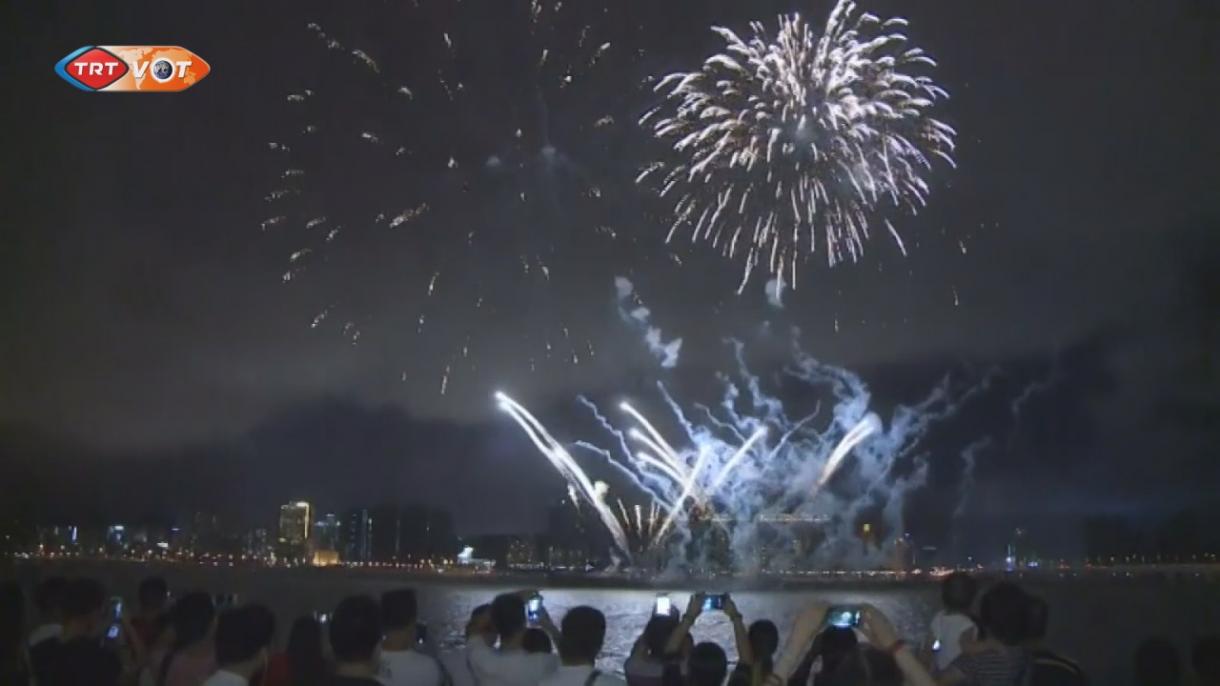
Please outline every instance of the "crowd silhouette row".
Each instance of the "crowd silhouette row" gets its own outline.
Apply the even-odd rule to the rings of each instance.
[[[197,591],[171,599],[165,580],[150,577],[140,584],[135,608],[128,609],[93,579],[49,577],[33,588],[33,617],[22,588],[16,583],[0,585],[0,686],[535,686],[901,686],[1024,686],[1080,686],[1089,682],[1079,667],[1044,644],[1050,611],[1046,603],[1010,582],[995,583],[980,594],[976,579],[957,572],[942,581],[942,608],[932,620],[926,640],[906,642],[883,612],[869,605],[831,607],[814,599],[799,614],[785,637],[773,621],[760,619],[748,624],[729,595],[692,594],[684,613],[659,599],[621,669],[598,669],[606,633],[606,617],[590,605],[569,608],[556,625],[534,591],[501,594],[471,611],[461,646],[438,651],[428,639],[413,589],[394,589],[375,599],[364,594],[346,597],[330,612],[296,618],[289,627],[283,649],[276,651],[277,620],[266,606]],[[1178,686],[1186,678],[1176,647],[1164,639],[1150,639],[1141,644],[1131,662],[1133,686]],[[1192,649],[1191,667],[1198,686],[1220,686],[1220,638],[1201,638]],[[700,615],[722,611],[732,624],[737,661],[731,665],[724,646],[693,638]]]

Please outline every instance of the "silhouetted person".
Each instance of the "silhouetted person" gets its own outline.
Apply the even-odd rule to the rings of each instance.
[[[387,592],[381,596],[381,610],[384,638],[381,648],[380,679],[388,686],[439,686],[442,682],[441,670],[435,659],[418,651],[418,608],[415,592],[411,589],[400,589]]]
[[[596,661],[604,643],[606,628],[605,618],[602,612],[587,606],[579,606],[568,610],[561,623],[559,646],[561,665],[554,674],[542,680],[539,686],[626,686],[623,680],[596,669]]]
[[[744,661],[745,657],[740,657],[729,681],[730,684],[745,686],[755,683],[762,683],[772,671],[775,654],[779,646],[779,635],[777,626],[769,620],[758,620],[750,624],[746,632],[746,640],[749,647],[750,662]]]
[[[667,615],[653,615],[647,623],[624,667],[627,682],[632,686],[661,686],[667,662],[671,659],[665,653],[669,638],[680,623],[675,617]]]
[[[168,600],[168,585],[162,577],[148,577],[141,581],[138,591],[138,604],[137,611],[131,619],[131,624],[137,637],[145,648],[152,649],[157,643],[157,639],[166,626],[166,607]]]
[[[1220,686],[1220,636],[1209,636],[1197,640],[1192,649],[1192,665],[1198,686]]]
[[[941,584],[942,609],[936,613],[930,624],[929,643],[925,648],[924,657],[930,656],[936,671],[944,671],[962,653],[962,636],[973,642],[977,637],[977,627],[971,613],[972,608],[977,591],[977,581],[966,572],[955,572],[945,577]]]
[[[1165,638],[1156,637],[1145,640],[1138,645],[1134,657],[1134,686],[1178,686],[1182,683],[1181,664],[1178,652],[1174,645]]]
[[[854,652],[858,644],[856,633],[852,629],[829,626],[819,633],[788,682],[789,686],[805,686],[809,681],[815,662],[820,658],[820,669],[813,677],[813,686],[828,686],[834,671],[842,660]]]
[[[270,645],[275,632],[275,617],[269,610],[261,605],[248,605],[229,609],[221,613],[215,632],[215,657],[218,667],[215,673],[203,682],[203,686],[249,686],[266,667]]]
[[[1028,634],[1030,597],[1015,584],[1002,582],[989,589],[983,596],[980,603],[980,618],[983,638],[962,654],[942,673],[939,681],[943,684],[969,683],[979,686],[1010,686],[1029,678],[1030,656],[1024,645]]]
[[[473,642],[470,646],[470,663],[477,682],[483,686],[534,686],[557,669],[559,661],[554,654],[526,653],[523,646],[526,629],[526,604],[524,593],[498,595],[493,601],[491,609],[491,618],[499,638],[500,644],[498,649],[493,649],[479,642]],[[538,620],[544,628],[554,628],[544,608]]]
[[[333,686],[382,686],[376,678],[379,667],[377,654],[382,638],[381,612],[378,603],[368,596],[349,596],[338,605],[329,624],[329,637],[335,659],[335,671],[329,683]]]
[[[17,684],[24,686],[30,683],[31,674],[26,647],[25,622],[25,597],[19,585],[14,582],[0,584],[0,684]]]
[[[327,682],[331,669],[324,655],[322,626],[314,617],[302,616],[295,620],[290,630],[285,651],[271,657],[263,686],[321,686]]]
[[[1029,612],[1028,638],[1026,644],[1031,653],[1032,665],[1032,686],[1085,686],[1088,681],[1082,670],[1075,662],[1052,651],[1044,645],[1049,622],[1049,607],[1043,599],[1034,597],[1030,599]]]
[[[473,609],[466,625],[464,633],[466,644],[457,649],[444,652],[440,655],[441,666],[449,682],[454,686],[477,686],[471,669],[469,660],[470,652],[470,645],[476,642],[481,643],[489,647],[494,646],[496,639],[496,633],[491,621],[491,604],[482,604]]]
[[[692,650],[688,662],[688,670],[686,680],[687,686],[721,686],[724,682],[728,669],[727,657],[724,650],[717,644],[710,642],[703,642],[695,645]]]
[[[30,651],[38,686],[117,686],[123,666],[118,655],[102,646],[101,636],[108,623],[105,616],[106,602],[105,589],[93,579],[75,579],[65,584],[62,609],[63,623],[61,637],[42,641]]]
[[[35,606],[38,613],[38,624],[31,632],[27,643],[31,648],[49,638],[58,638],[62,631],[62,617],[64,597],[67,581],[64,577],[52,576],[41,581],[37,586],[34,593]]]
[[[522,638],[522,648],[526,653],[537,654],[544,654],[548,655],[554,653],[554,646],[552,641],[545,631],[536,627],[527,628]]]
[[[832,686],[904,686],[904,677],[902,671],[894,658],[889,652],[870,645],[860,645],[845,655],[829,676],[828,683]],[[1020,686],[1018,681],[1007,686]]]
[[[215,625],[216,611],[212,596],[203,592],[191,592],[178,599],[169,613],[174,639],[167,652],[162,656],[154,656],[149,663],[154,670],[156,686],[196,686],[213,673],[216,668],[213,638]]]

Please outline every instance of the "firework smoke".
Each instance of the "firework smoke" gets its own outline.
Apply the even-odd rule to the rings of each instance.
[[[892,531],[902,531],[902,505],[906,492],[923,485],[927,457],[916,452],[931,426],[954,416],[960,407],[987,386],[987,379],[976,385],[958,389],[946,378],[918,404],[897,406],[886,422],[871,408],[872,397],[862,378],[845,369],[822,364],[793,345],[793,361],[783,376],[834,402],[825,414],[821,404],[803,416],[790,417],[781,398],[764,390],[764,383],[746,366],[743,343],[731,341],[736,367],[733,373],[721,375],[722,391],[717,405],[681,405],[663,382],[657,384],[658,397],[669,413],[656,422],[627,401],[618,404],[623,422],[614,422],[593,400],[580,399],[612,441],[610,449],[592,441],[576,441],[571,447],[600,458],[648,500],[656,515],[644,527],[622,503],[617,514],[605,505],[604,496],[586,485],[593,483],[568,452],[521,406],[499,395],[501,409],[512,415],[583,500],[597,509],[623,555],[654,554],[682,557],[685,544],[708,545],[705,533],[711,526],[740,558],[734,564],[748,566],[749,552],[758,550],[763,530],[777,524],[816,527],[826,538],[812,553],[827,562],[856,564],[875,563],[881,556],[880,550],[860,551],[852,529],[855,519],[882,503],[876,526]],[[679,441],[666,438],[660,426],[677,427]],[[854,454],[850,478],[837,479]],[[810,549],[786,553],[809,557]],[[916,468],[895,469],[902,461]]]
[[[681,230],[744,263],[741,290],[757,267],[769,272],[780,287],[796,284],[798,264],[810,254],[825,249],[827,264],[859,259],[878,216],[888,207],[916,213],[926,202],[931,189],[925,178],[937,156],[952,166],[955,130],[930,115],[935,104],[949,96],[930,77],[916,73],[936,63],[899,32],[907,21],[858,13],[852,0],[838,0],[820,36],[799,14],[780,16],[774,36],[759,21],[751,24],[751,35],[744,39],[728,28],[712,28],[727,42],[725,51],[707,58],[699,71],[671,73],[655,86],[667,101],[643,116],[641,125],[653,121],[653,135],[671,146],[672,156],[649,166],[636,180],[654,182],[663,198],[673,199],[670,240]],[[883,223],[905,255],[904,244],[890,221],[883,217]]]

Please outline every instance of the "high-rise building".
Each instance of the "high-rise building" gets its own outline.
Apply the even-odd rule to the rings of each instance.
[[[340,550],[341,530],[340,522],[337,516],[331,512],[314,522],[314,548],[318,550],[331,550],[336,551]]]
[[[312,509],[310,504],[304,500],[285,504],[280,507],[278,534],[278,544],[294,556],[303,554],[310,539],[312,519]]]
[[[343,519],[342,548],[342,556],[345,561],[356,563],[369,563],[372,559],[372,551],[371,547],[373,530],[373,521],[369,509],[356,508],[347,511]]]

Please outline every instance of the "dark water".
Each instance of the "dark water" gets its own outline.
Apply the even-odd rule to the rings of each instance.
[[[1052,607],[1050,645],[1081,663],[1096,683],[1129,683],[1131,655],[1140,639],[1159,634],[1174,640],[1185,652],[1196,636],[1220,632],[1220,584],[1191,578],[1174,581],[1099,578],[1026,583],[1028,589],[1046,598]],[[239,594],[242,600],[263,602],[276,611],[284,627],[296,616],[333,607],[343,596],[354,593],[377,594],[407,584],[419,590],[422,619],[428,623],[430,636],[444,647],[458,642],[469,610],[501,592],[521,587],[494,583],[422,581],[386,573],[344,570],[265,570],[172,566],[155,568],[133,563],[77,564],[56,566],[56,573],[92,575],[104,581],[113,592],[132,598],[140,578],[152,572],[166,577],[175,591],[198,589]],[[938,589],[934,584],[896,587],[855,587],[846,584],[828,589],[733,592],[734,598],[747,620],[766,618],[776,622],[784,635],[796,614],[814,597],[835,604],[872,603],[886,613],[911,642],[923,640],[928,620],[938,607]],[[543,588],[546,605],[557,621],[568,607],[588,603],[607,615],[608,635],[601,668],[618,671],[650,614],[656,590],[600,588]],[[712,613],[700,618],[694,632],[696,640],[715,640],[733,654],[732,629],[723,615]],[[41,571],[29,564],[16,569],[17,576],[30,583]],[[674,603],[683,608],[691,589],[669,589]]]

